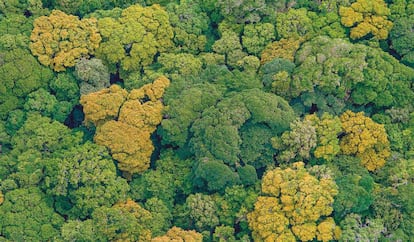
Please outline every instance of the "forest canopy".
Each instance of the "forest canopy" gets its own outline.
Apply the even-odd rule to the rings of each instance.
[[[0,0],[0,241],[154,241],[213,242],[282,241],[411,241],[414,236],[414,2],[410,0],[297,1],[251,0]]]

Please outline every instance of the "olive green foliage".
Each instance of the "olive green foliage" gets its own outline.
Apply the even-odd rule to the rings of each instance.
[[[312,24],[312,20],[307,16],[307,10],[303,8],[301,9],[293,9],[293,8],[285,13],[281,13],[276,16],[276,30],[279,38],[302,38],[307,39],[311,37],[314,33]]]
[[[356,214],[350,214],[341,222],[342,232],[341,241],[351,241],[359,239],[363,240],[372,241],[378,240],[380,237],[382,232],[384,232],[384,227],[380,219],[376,219],[368,220],[364,222],[360,216]]]
[[[48,11],[45,9],[43,9],[42,0],[0,0],[0,13],[8,15],[11,14],[23,14],[25,10],[26,11],[30,11],[31,13],[38,14],[44,14]]]
[[[25,113],[21,111],[15,111],[10,114],[6,126],[12,136],[9,141],[11,150],[8,154],[2,155],[0,159],[2,165],[0,171],[0,179],[9,179],[16,183],[21,187],[38,186],[44,177],[44,160],[53,156],[54,153],[71,147],[81,142],[82,134],[73,132],[62,124],[47,117],[43,117],[38,113]]]
[[[321,91],[324,95],[333,95],[339,102],[352,103],[360,105],[371,103],[379,107],[389,106],[393,105],[398,106],[408,104],[408,100],[413,97],[413,93],[408,86],[408,81],[414,73],[412,70],[401,64],[391,56],[377,49],[357,44],[352,44],[346,41],[339,39],[332,39],[325,37],[318,37],[304,44],[301,49],[297,52],[295,61],[298,66],[294,71],[289,91],[293,97],[297,96],[304,92],[314,92],[317,90]]]
[[[214,43],[212,47],[213,51],[219,54],[221,54],[225,56],[225,60],[227,65],[231,67],[233,67],[237,66],[237,62],[247,55],[247,53],[243,52],[242,48],[242,44],[240,42],[239,37],[237,33],[231,30],[224,27],[223,27],[220,32],[221,32],[221,38]]]
[[[52,92],[58,101],[65,101],[70,103],[74,105],[78,104],[79,100],[80,93],[79,92],[79,87],[77,82],[74,76],[70,73],[59,73],[56,78],[52,79],[50,83],[49,82],[49,86]]]
[[[155,242],[342,241],[411,241],[414,236],[414,56],[413,52],[414,0],[402,0],[199,0],[0,0],[0,241],[151,241]]]
[[[359,163],[360,163],[359,159],[348,156],[340,156],[335,159],[333,164],[339,172],[336,177],[336,183],[339,188],[339,192],[335,199],[333,206],[337,218],[343,219],[347,214],[354,213],[365,214],[374,201],[373,191],[374,187],[374,180],[370,175],[367,170],[362,167]]]
[[[157,53],[164,52],[172,48],[173,44],[172,40],[173,36],[173,30],[170,24],[167,12],[158,5],[153,5],[149,7],[143,7],[139,5],[133,5],[121,11],[123,12],[119,18],[107,17],[99,19],[98,24],[102,38],[102,42],[97,50],[96,56],[104,61],[109,67],[111,73],[117,72],[117,65],[119,65],[121,71],[126,72],[140,70],[144,66],[150,65],[153,61],[154,57]]]
[[[204,158],[197,163],[194,169],[193,183],[196,188],[205,188],[209,191],[222,191],[225,187],[234,185],[240,183],[240,180],[238,174],[232,171],[232,169],[225,165],[222,161],[214,160],[209,160],[208,158]]]
[[[140,201],[144,201],[152,197],[155,197],[161,200],[169,209],[173,209],[176,199],[191,192],[191,160],[183,160],[174,154],[172,150],[168,150],[160,155],[160,159],[157,160],[155,166],[155,170],[148,170],[141,176],[133,179],[131,183],[130,197]]]
[[[42,66],[36,60],[30,53],[28,46],[29,41],[28,37],[21,35],[13,35],[5,34],[0,37],[0,79],[2,80],[2,84],[0,87],[0,118],[4,119],[7,114],[14,109],[22,106],[25,96],[31,92],[41,87],[47,88],[48,82],[52,79],[53,74],[49,69]]]
[[[260,55],[263,50],[269,42],[275,40],[275,29],[273,25],[269,23],[260,23],[256,24],[250,24],[245,26],[242,37],[242,43],[244,48],[246,48],[247,52],[254,55]]]
[[[175,50],[177,52],[186,52],[196,54],[206,49],[207,37],[205,34],[208,30],[209,26],[209,18],[206,13],[202,11],[200,4],[196,1],[186,0],[181,0],[179,4],[168,4],[167,9],[169,14],[169,18],[174,31],[174,38],[173,40],[176,47]]]
[[[182,147],[186,144],[188,136],[188,130],[190,126],[194,121],[194,120],[200,116],[203,110],[215,104],[222,94],[214,85],[208,84],[201,84],[182,91],[180,98],[172,99],[167,99],[168,108],[166,111],[168,117],[161,122],[162,128],[159,133],[163,136],[163,142]]]
[[[194,223],[195,228],[202,230],[209,229],[214,227],[219,224],[219,220],[217,212],[217,204],[211,196],[199,193],[195,193],[187,197],[185,206],[188,210],[189,219]]]
[[[110,0],[106,1],[92,0],[79,0],[75,1],[65,0],[49,0],[51,6],[47,6],[54,9],[58,9],[67,13],[83,16],[96,10],[102,10],[111,9],[115,7],[126,7],[132,3],[137,1],[125,0]]]
[[[126,193],[129,189],[125,180],[116,176],[116,172],[115,165],[105,148],[91,143],[88,143],[80,146],[76,146],[71,149],[55,154],[53,158],[45,161],[46,165],[44,186],[48,194],[52,194],[62,207],[57,208],[61,213],[69,215],[72,218],[81,217],[83,218],[88,216],[97,208],[101,206],[110,206],[120,200],[126,199]]]
[[[149,228],[150,222],[152,218],[151,213],[143,208],[138,204],[128,199],[127,201],[118,203],[111,207],[100,207],[95,210],[92,215],[92,218],[84,221],[72,220],[62,226],[62,236],[64,240],[84,240],[113,241],[125,240],[142,241],[148,241],[151,237],[151,232]]]

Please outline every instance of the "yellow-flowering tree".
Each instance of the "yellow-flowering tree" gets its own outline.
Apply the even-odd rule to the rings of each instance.
[[[162,118],[163,105],[161,99],[165,89],[169,85],[170,81],[164,77],[160,77],[151,84],[144,85],[142,88],[133,90],[129,93],[120,87],[115,85],[101,91],[82,96],[80,102],[84,106],[85,122],[94,124],[97,128],[94,141],[98,144],[108,147],[111,151],[113,158],[117,160],[119,168],[127,178],[134,173],[140,173],[148,169],[150,162],[150,157],[154,149],[150,136],[161,122]]]
[[[64,71],[67,67],[71,67],[76,64],[76,60],[82,57],[87,57],[97,49],[101,41],[101,37],[98,30],[97,24],[97,20],[93,18],[79,20],[79,18],[72,15],[68,15],[61,11],[57,10],[53,10],[50,16],[42,16],[36,19],[33,24],[34,28],[30,37],[31,41],[30,48],[34,56],[37,56],[40,63],[50,67],[56,71]]]
[[[374,122],[371,118],[364,116],[364,112],[355,113],[349,110],[341,115],[340,119],[342,123],[342,127],[346,135],[341,139],[340,144],[342,152],[347,155],[355,155],[361,159],[361,164],[370,171],[373,171],[385,165],[386,160],[390,155],[390,144],[388,140],[386,131],[383,125]]]
[[[169,229],[165,235],[154,238],[150,241],[155,242],[203,242],[202,238],[203,238],[201,234],[193,230],[188,231],[175,226],[170,229],[170,231]]]
[[[85,114],[85,118],[84,122],[87,124],[92,124],[97,127],[102,124],[110,120],[117,118],[119,111],[120,106],[127,100],[128,92],[117,85],[113,85],[108,88],[95,92],[86,95],[82,95],[80,101],[83,107],[83,111]]]
[[[386,4],[383,0],[358,0],[349,7],[340,6],[339,13],[341,17],[341,22],[344,26],[348,27],[352,27],[350,34],[351,39],[359,39],[371,33],[375,38],[380,39],[386,39],[393,25],[391,21],[388,20],[388,15],[390,15],[390,11]]]
[[[263,51],[261,55],[261,63],[264,64],[268,62],[269,62],[275,58],[283,58],[292,61],[294,61],[294,57],[296,52],[299,48],[301,43],[303,42],[303,38],[291,38],[289,39],[281,39],[278,41],[273,42],[267,45]]]
[[[259,196],[255,204],[254,211],[247,215],[249,226],[252,230],[252,234],[255,241],[310,241],[316,238],[323,241],[338,239],[340,235],[340,230],[331,217],[327,217],[333,212],[332,204],[334,200],[334,196],[338,193],[337,187],[333,179],[328,176],[317,178],[308,173],[304,167],[304,162],[298,162],[293,164],[292,168],[283,169],[279,168],[269,171],[264,176],[262,182],[262,190],[263,196]]]

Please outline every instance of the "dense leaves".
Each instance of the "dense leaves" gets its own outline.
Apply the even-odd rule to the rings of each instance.
[[[104,0],[0,0],[0,241],[204,241],[208,242],[271,241],[411,241],[414,236],[414,81],[413,28],[414,5],[412,0],[328,0],[324,1],[304,0]]]

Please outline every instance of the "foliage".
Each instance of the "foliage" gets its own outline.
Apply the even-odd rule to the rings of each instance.
[[[137,241],[149,241],[151,238],[151,232],[148,226],[152,218],[151,213],[144,209],[140,205],[129,199],[118,203],[111,207],[100,207],[95,210],[92,215],[92,218],[84,221],[72,220],[62,226],[62,236],[64,240],[79,240],[120,241],[124,240],[128,241],[132,240]]]
[[[302,162],[298,162],[293,164],[292,168],[283,169],[279,168],[268,171],[264,176],[262,180],[262,189],[263,195],[259,196],[255,204],[255,209],[247,216],[254,240],[279,241],[294,241],[297,239],[306,241],[314,239],[316,236],[320,240],[327,241],[339,238],[340,234],[340,230],[331,217],[325,218],[333,212],[331,205],[334,200],[333,198],[338,192],[337,187],[334,181],[331,177],[327,177],[318,179],[307,172]]]
[[[303,44],[301,48],[297,53],[295,58],[295,62],[298,67],[293,71],[288,92],[293,98],[307,92],[310,94],[319,92],[324,93],[316,98],[328,101],[329,95],[333,96],[334,102],[350,103],[360,105],[365,105],[371,102],[378,107],[409,105],[405,102],[411,99],[413,94],[409,86],[408,81],[413,74],[412,70],[401,64],[391,56],[377,49],[357,44],[352,44],[346,41],[339,39],[331,39],[327,37],[317,37],[309,42]]]
[[[250,24],[245,26],[242,37],[242,44],[249,54],[252,54],[257,56],[261,54],[263,50],[267,45],[267,44],[275,39],[275,29],[273,25],[269,23],[260,23],[256,24]]]
[[[53,78],[53,74],[49,69],[42,67],[30,53],[27,47],[28,42],[28,38],[20,34],[14,35],[5,34],[0,37],[0,49],[1,53],[0,58],[0,79],[2,80],[2,84],[0,87],[0,118],[4,119],[9,112],[22,106],[23,102],[23,98],[31,92],[41,87],[47,88],[49,81]]]
[[[29,45],[33,55],[38,57],[39,62],[46,66],[50,67],[57,72],[63,71],[67,68],[75,65],[77,59],[94,54],[99,45],[101,38],[97,25],[97,20],[93,18],[79,20],[78,17],[72,15],[68,15],[63,12],[55,9],[48,17],[42,16],[36,19],[33,24],[34,28],[30,37],[31,43]]]
[[[86,144],[55,154],[54,157],[45,161],[46,165],[44,183],[44,187],[47,193],[53,195],[55,199],[57,210],[61,213],[69,215],[73,219],[78,217],[83,218],[89,216],[97,208],[101,206],[109,206],[122,199],[126,199],[126,193],[129,189],[128,185],[124,179],[116,176],[116,170],[114,164],[105,148],[91,143]]]
[[[393,25],[391,21],[388,20],[388,15],[390,15],[390,11],[388,8],[386,3],[382,0],[357,0],[356,2],[352,3],[350,7],[345,7],[341,6],[339,9],[339,14],[341,17],[341,22],[344,26],[348,27],[352,27],[350,34],[351,39],[359,39],[364,37],[369,34],[372,34],[377,40],[386,39]]]
[[[383,126],[374,122],[371,118],[364,116],[363,112],[355,113],[351,111],[347,111],[340,116],[345,135],[341,140],[340,144],[342,152],[347,155],[354,155],[361,159],[361,164],[366,167],[370,172],[380,168],[385,165],[386,160],[390,155],[389,143],[386,132]]]
[[[413,0],[310,0],[104,0],[0,0],[0,241],[244,241],[411,241],[414,236],[414,104],[412,36],[414,9]]]
[[[3,216],[0,220],[0,234],[9,240],[14,241],[37,240],[52,240],[59,235],[59,230],[63,223],[64,219],[56,213],[51,206],[50,202],[38,188],[33,187],[13,190],[6,193],[4,197],[4,201],[0,206],[0,212]]]
[[[117,18],[109,17],[105,17],[98,20],[98,26],[102,38],[102,42],[96,52],[96,56],[107,64],[111,73],[116,73],[118,64],[122,72],[140,71],[142,67],[152,64],[155,55],[169,50],[173,45],[172,39],[173,37],[173,30],[170,24],[167,13],[163,8],[156,4],[148,7],[144,7],[137,4],[122,10],[121,16]]]
[[[283,38],[279,40],[268,44],[263,51],[261,55],[261,63],[264,64],[276,58],[281,58],[293,61],[296,51],[299,49],[300,45],[303,41],[300,39],[285,39]]]
[[[330,162],[340,151],[339,141],[337,137],[341,132],[342,130],[341,122],[339,118],[333,116],[328,113],[324,113],[320,119],[316,114],[305,116],[305,120],[309,120],[315,128],[317,139],[317,143],[316,148],[314,151],[314,156],[317,158],[322,158]]]
[[[273,147],[278,150],[282,150],[278,156],[277,159],[279,163],[309,159],[311,150],[316,147],[317,138],[316,134],[316,130],[311,121],[307,120],[299,121],[301,120],[294,120],[290,125],[290,131],[284,132],[280,138],[273,138],[272,143]]]
[[[206,13],[202,9],[201,4],[196,1],[181,0],[179,4],[169,4],[167,7],[168,12],[170,21],[174,31],[174,36],[173,40],[176,46],[175,50],[179,52],[196,54],[206,49],[205,48],[207,43],[207,36],[203,34],[205,34],[208,29],[210,20]]]
[[[246,123],[257,124],[266,124],[267,128],[270,132],[279,133],[287,128],[289,121],[293,119],[293,113],[289,105],[281,97],[266,93],[257,89],[251,89],[223,100],[214,107],[209,108],[204,111],[200,119],[196,120],[191,129],[194,134],[190,141],[191,148],[197,157],[210,157],[215,159],[224,161],[225,164],[235,167],[237,167],[240,161],[240,157],[242,141],[238,130]],[[254,164],[255,160],[243,160],[244,163]],[[263,143],[269,143],[270,139]],[[259,166],[264,164],[256,164]]]
[[[276,16],[276,30],[279,39],[309,39],[314,33],[312,24],[312,20],[307,16],[307,10],[303,8],[297,9],[292,8],[288,11],[284,13],[281,13]]]
[[[199,230],[211,229],[212,228],[219,224],[218,214],[217,213],[216,206],[217,206],[215,202],[211,196],[199,193],[189,195],[186,200],[186,205],[189,211],[189,217],[194,223],[195,227]]]
[[[364,223],[359,215],[355,214],[350,214],[343,220],[341,224],[342,230],[342,236],[340,241],[349,241],[358,239],[372,241],[380,239],[381,233],[385,230],[380,219],[368,220]]]
[[[412,48],[413,44],[412,42],[414,37],[412,31],[414,24],[414,15],[409,15],[411,16],[399,18],[393,22],[393,27],[390,32],[391,48],[395,50],[401,57],[402,62],[412,67],[413,67],[414,63],[414,49]]]
[[[160,77],[152,84],[148,84],[139,89],[134,89],[130,93],[115,84],[109,88],[97,92],[82,96],[80,102],[84,106],[85,118],[86,123],[91,122],[98,128],[94,137],[94,141],[98,144],[108,147],[111,151],[112,157],[118,161],[118,168],[125,173],[123,174],[127,177],[134,173],[141,173],[149,168],[150,157],[154,149],[150,136],[155,130],[157,125],[161,122],[163,105],[161,99],[165,89],[169,85],[170,81],[164,77]],[[110,110],[105,106],[109,106]]]
[[[91,93],[99,91],[105,88],[109,87],[110,83],[109,82],[110,76],[107,68],[100,59],[94,58],[90,59],[82,58],[75,64],[75,70],[74,75],[75,73],[76,78],[82,81],[79,86],[80,92],[81,95],[85,95]]]
[[[182,241],[188,241],[201,242],[202,240],[202,235],[199,233],[193,230],[187,231],[175,226],[168,230],[168,231],[165,235],[157,237],[152,239],[151,242],[163,242]]]

